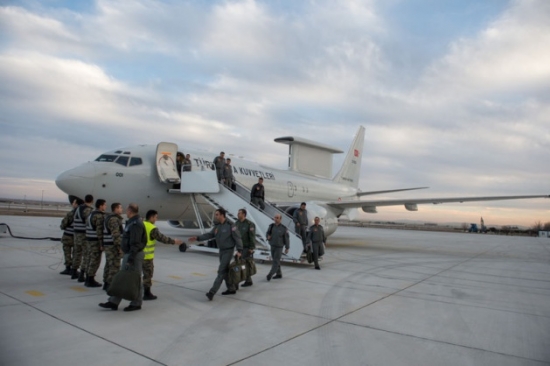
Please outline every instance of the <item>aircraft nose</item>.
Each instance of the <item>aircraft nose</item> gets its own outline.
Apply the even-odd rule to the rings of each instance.
[[[87,163],[78,167],[65,171],[58,176],[55,182],[59,189],[68,194],[82,198],[88,194],[93,194],[94,185],[94,181],[96,173],[95,166],[91,163]]]

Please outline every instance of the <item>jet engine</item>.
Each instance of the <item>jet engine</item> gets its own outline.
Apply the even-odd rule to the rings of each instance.
[[[335,232],[338,226],[338,219],[336,215],[332,209],[327,205],[314,202],[306,202],[306,209],[308,213],[308,218],[309,222],[308,227],[314,224],[314,218],[319,216],[320,220],[320,224],[323,226],[325,234],[328,236]],[[300,204],[296,204],[298,205],[289,206],[285,211],[288,215],[292,217],[294,213],[300,206]]]

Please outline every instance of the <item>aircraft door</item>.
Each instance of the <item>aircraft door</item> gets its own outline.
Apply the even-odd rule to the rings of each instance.
[[[160,181],[164,183],[175,184],[180,184],[180,176],[178,171],[176,162],[178,146],[176,144],[167,142],[162,142],[157,145],[156,160],[157,171],[159,176]]]

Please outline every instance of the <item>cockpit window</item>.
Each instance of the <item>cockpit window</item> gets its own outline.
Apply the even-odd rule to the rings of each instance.
[[[130,159],[130,163],[129,166],[134,166],[143,164],[142,163],[142,159],[138,157],[133,157]]]
[[[114,162],[117,157],[117,155],[103,154],[99,156],[95,161],[102,162]]]
[[[117,154],[121,154],[122,152],[122,150],[118,150],[114,152]]]
[[[115,161],[116,163],[121,165],[126,166],[128,165],[129,157],[127,156],[119,156],[117,160]]]
[[[129,155],[132,153],[129,151],[125,151],[124,153],[125,155]]]

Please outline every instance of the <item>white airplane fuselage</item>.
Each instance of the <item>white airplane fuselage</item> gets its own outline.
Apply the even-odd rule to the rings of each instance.
[[[160,181],[155,161],[156,153],[156,145],[138,145],[116,150],[130,153],[125,155],[131,158],[141,158],[141,164],[132,166],[124,166],[115,162],[91,161],[60,174],[56,181],[57,186],[69,195],[81,198],[90,193],[96,199],[105,199],[109,205],[115,201],[126,205],[133,202],[138,204],[142,213],[150,209],[158,211],[160,220],[197,220],[192,206],[191,194],[181,193],[169,193],[172,185]],[[260,177],[264,179],[265,195],[266,200],[273,203],[282,203],[298,207],[300,202],[308,202],[309,222],[313,223],[314,216],[320,216],[328,235],[334,232],[337,226],[337,218],[343,211],[322,204],[325,202],[356,199],[357,188],[337,183],[325,178],[319,178],[291,171],[272,168],[250,161],[231,157],[235,180],[250,190]],[[192,170],[212,169],[212,161],[216,155],[185,148],[185,153],[191,154]],[[181,176],[181,186],[185,185],[186,180],[185,171]],[[113,151],[106,154],[117,154]]]

